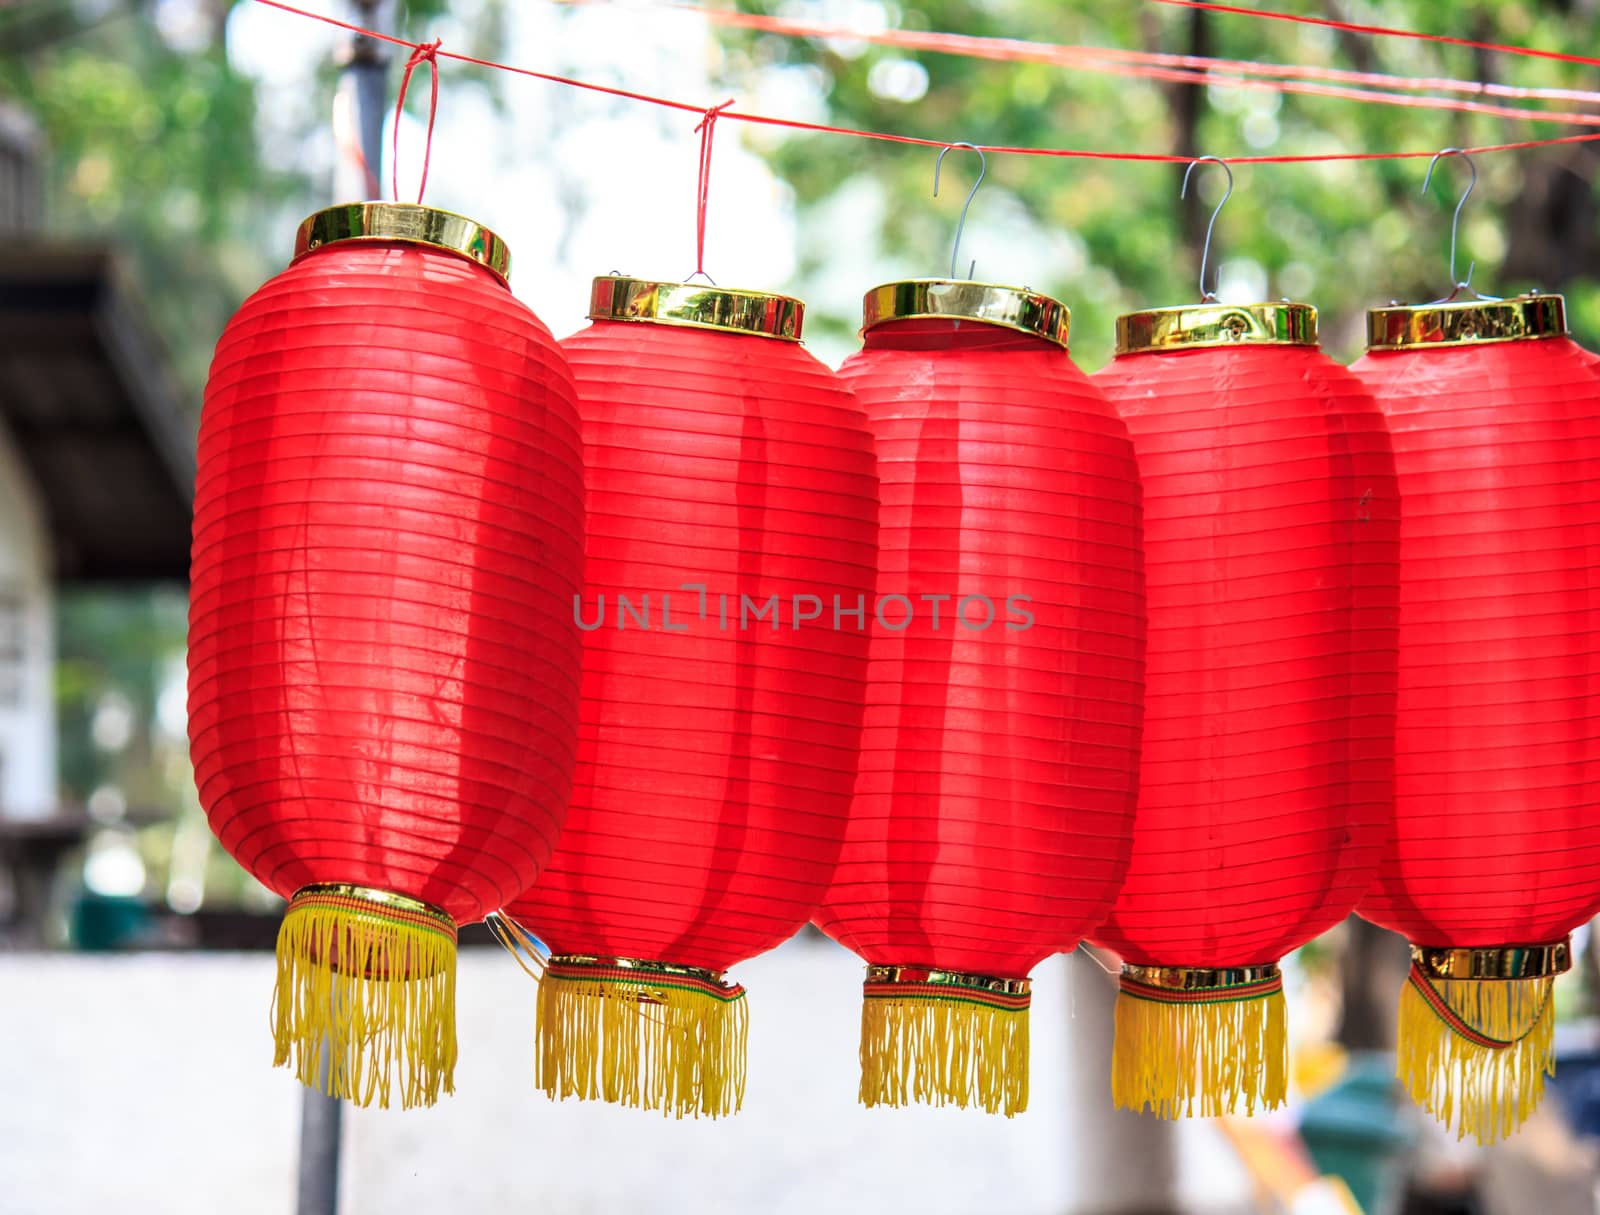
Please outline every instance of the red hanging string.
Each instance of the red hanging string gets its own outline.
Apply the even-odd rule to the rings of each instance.
[[[999,62],[1032,62],[1079,70],[1189,83],[1239,83],[1231,77],[1252,76],[1267,78],[1255,86],[1294,92],[1309,90],[1282,84],[1282,80],[1323,80],[1339,85],[1371,86],[1326,95],[1389,104],[1406,103],[1451,108],[1448,98],[1400,101],[1384,90],[1418,91],[1433,90],[1515,98],[1551,99],[1600,103],[1600,92],[1575,89],[1524,88],[1492,83],[1432,77],[1412,77],[1311,65],[1287,65],[1203,56],[904,29],[866,30],[819,22],[682,3],[663,4],[667,11],[693,15],[714,25],[757,30],[785,37],[847,39],[902,49]],[[1482,112],[1537,121],[1581,121],[1585,116],[1505,106]],[[604,7],[615,0],[552,0],[573,7]],[[1154,69],[1166,69],[1171,75],[1158,74]]]
[[[1229,14],[1318,26],[1364,35],[1408,38],[1514,55],[1594,66],[1600,66],[1600,58],[1537,49],[1375,25],[1352,23],[1331,19],[1304,16],[1199,0],[1151,0],[1151,2]]]
[[[437,60],[441,40],[437,38],[430,43],[415,44],[405,67],[398,92],[395,117],[392,127],[391,172],[392,195],[399,202],[398,173],[398,149],[400,121],[407,91],[413,72],[421,63],[426,62],[430,69],[431,84],[430,101],[422,168],[417,199],[418,205],[422,203],[428,174],[437,107],[439,82]]]
[[[1559,97],[1565,100],[1600,101],[1600,93],[1580,90],[1520,90],[1474,82],[1415,78],[1204,57],[907,30],[861,31],[846,27],[674,3],[669,9],[696,15],[713,24],[758,30],[786,37],[854,39],[891,47],[993,61],[1040,63],[1080,71],[1178,83],[1205,84],[1326,97],[1395,106],[1485,114],[1528,121],[1600,126],[1600,115],[1567,111],[1550,111],[1441,97],[1417,97],[1365,86],[1376,84],[1403,90],[1429,89],[1520,97]],[[604,5],[612,0],[556,0],[569,5]]]
[[[588,82],[440,50],[438,55],[461,62],[672,109],[705,115],[703,106]],[[726,113],[730,119],[788,129],[841,135],[930,148],[948,147],[948,141],[818,124],[745,112]],[[1075,149],[978,145],[984,153],[1026,155],[1151,163],[1188,164],[1195,158],[1171,154],[1116,152]],[[1434,157],[1438,149],[1382,152],[1343,152],[1319,154],[1228,156],[1230,164],[1323,163]],[[256,0],[257,3],[413,50],[419,49],[419,44],[296,7],[281,0]],[[1600,131],[1584,134],[1465,147],[1461,151],[1478,154],[1600,141]],[[1181,0],[1155,0],[1177,4]]]
[[[457,53],[439,50],[437,56],[485,68],[504,71],[549,82],[689,112],[702,113],[701,106],[565,77]],[[255,0],[255,2],[284,12],[318,21],[347,31],[415,51],[421,45],[396,36],[373,30],[323,14],[311,12],[280,0]],[[930,146],[944,146],[933,142]]]
[[[715,120],[735,102],[732,98],[720,105],[706,109],[700,122],[694,130],[701,135],[699,158],[696,227],[696,268],[691,277],[699,274],[708,278],[704,266],[704,255],[707,209]]]

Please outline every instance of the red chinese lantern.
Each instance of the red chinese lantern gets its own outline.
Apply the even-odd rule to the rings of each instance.
[[[1011,1115],[1027,1107],[1029,972],[1044,957],[1075,945],[1108,911],[1128,862],[1141,709],[1143,614],[1138,481],[1126,428],[1066,353],[1069,313],[1059,302],[1026,290],[953,280],[890,283],[865,295],[863,348],[839,372],[861,401],[877,446],[881,504],[878,572],[859,771],[844,848],[817,925],[868,962],[862,1017],[860,1098],[864,1104],[951,1103]]]
[[[584,646],[578,765],[567,823],[552,865],[510,911],[553,951],[538,996],[537,1081],[551,1097],[598,1099],[683,1114],[729,1114],[743,1099],[745,1014],[742,988],[724,978],[727,969],[784,941],[812,916],[830,879],[842,837],[856,765],[876,538],[877,493],[872,447],[855,400],[832,373],[799,345],[803,305],[784,296],[611,277],[595,280],[588,328],[563,342],[578,386],[588,473],[587,590],[572,609]]]
[[[1399,1072],[1416,1101],[1466,1134],[1488,1142],[1511,1132],[1536,1105],[1552,1062],[1552,977],[1570,966],[1569,932],[1600,911],[1600,723],[1595,657],[1600,598],[1593,565],[1600,543],[1600,388],[1583,351],[1568,339],[1561,296],[1529,297],[1381,308],[1369,312],[1369,353],[1353,367],[1387,415],[1403,501],[1395,842],[1360,912],[1411,941],[1413,964],[1400,1011]]]
[[[1123,958],[1112,1085],[1117,1105],[1170,1116],[1275,1106],[1284,1097],[1286,1065],[1280,958],[1346,916],[1372,880],[1391,819],[1398,498],[1381,414],[1356,379],[1317,349],[1315,309],[1286,303],[1161,309],[1118,318],[1118,357],[1095,378],[1129,425],[1144,486],[1148,637],[1144,736],[1133,856],[1124,890],[1095,938]]]
[[[323,210],[300,226],[293,263],[249,298],[222,333],[206,390],[199,440],[190,615],[190,738],[199,794],[218,838],[246,870],[290,901],[280,933],[273,1017],[277,1064],[293,1059],[300,1080],[359,1103],[387,1105],[397,1078],[402,1106],[430,1104],[452,1088],[456,925],[480,919],[537,877],[558,833],[573,763],[580,648],[568,619],[583,560],[581,450],[571,376],[548,330],[507,290],[505,245],[471,220],[418,206],[370,203]]]

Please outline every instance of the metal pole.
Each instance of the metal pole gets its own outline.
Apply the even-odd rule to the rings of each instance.
[[[342,1102],[309,1085],[302,1092],[302,1117],[296,1215],[337,1215],[338,1205],[339,1161],[342,1133]],[[323,1045],[319,1087],[326,1087],[330,1056],[329,1046],[325,1038]]]
[[[338,153],[333,183],[333,202],[381,200],[382,133],[387,102],[387,56],[382,42],[354,34],[339,55],[342,68],[334,99],[333,127]],[[342,1135],[342,1101],[325,1094],[331,1052],[327,1039],[323,1040],[319,1087],[303,1089],[296,1215],[337,1215]],[[356,23],[377,31],[382,0],[353,0]]]
[[[1065,1076],[1053,1081],[1066,1084],[1069,1092],[1067,1132],[1059,1148],[1072,1180],[1072,1197],[1063,1210],[1069,1215],[1087,1212],[1145,1212],[1165,1214],[1183,1209],[1178,1184],[1176,1124],[1110,1107],[1111,1076],[1109,1054],[1097,1044],[1113,1040],[1117,982],[1092,955],[1082,949],[1066,955],[1070,1045]]]
[[[333,184],[334,202],[381,199],[383,194],[380,175],[383,125],[387,109],[387,73],[389,58],[383,42],[354,34],[339,54],[342,69],[334,100],[333,126],[338,152]],[[369,29],[379,30],[381,0],[354,0],[356,22]]]

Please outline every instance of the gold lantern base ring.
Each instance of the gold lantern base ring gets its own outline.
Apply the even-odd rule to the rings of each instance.
[[[1276,963],[1217,968],[1127,964],[1123,967],[1116,1010],[1112,1075],[1113,1097],[1117,1107],[1141,1111],[1147,1108],[1160,1117],[1209,1116],[1276,1108],[1287,1096],[1287,1038],[1282,976]]]
[[[1399,1014],[1398,1075],[1415,1101],[1463,1137],[1489,1144],[1512,1133],[1542,1101],[1545,1076],[1554,1072],[1552,989],[1555,977],[1572,967],[1571,943],[1569,939],[1552,943],[1487,948],[1411,947],[1412,967],[1402,994]]]
[[[1570,970],[1573,963],[1570,937],[1558,942],[1538,945],[1482,948],[1428,947],[1412,945],[1410,949],[1413,968],[1423,977],[1431,981],[1529,980],[1555,977]]]
[[[557,954],[549,958],[539,985],[536,1022],[536,1084],[553,1099],[598,1100],[661,1111],[676,1117],[726,1116],[741,1108],[745,1088],[748,1017],[743,986],[727,982],[721,972],[672,963],[631,958]]]
[[[868,965],[864,991],[860,1047],[861,1077],[858,1097],[864,1106],[920,1104],[974,1106],[1009,1117],[1028,1108],[1030,980],[903,965]]]
[[[390,891],[348,884],[316,884],[300,888],[290,901],[277,939],[277,974],[272,1011],[276,1066],[291,1063],[301,1083],[362,1106],[390,1107],[397,1087],[402,1108],[433,1105],[442,1091],[452,1092],[457,1049],[455,1025],[456,925],[447,913],[422,901]]]

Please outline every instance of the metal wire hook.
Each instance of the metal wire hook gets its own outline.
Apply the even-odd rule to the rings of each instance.
[[[1434,302],[1444,302],[1452,299],[1461,291],[1471,289],[1470,285],[1475,266],[1475,259],[1470,263],[1465,279],[1456,279],[1456,268],[1460,215],[1477,182],[1477,173],[1475,165],[1470,156],[1460,148],[1450,147],[1437,152],[1430,161],[1422,187],[1422,194],[1426,196],[1434,168],[1441,158],[1450,155],[1460,156],[1467,164],[1470,174],[1469,182],[1457,202],[1452,218],[1449,264],[1450,274],[1453,289],[1450,294]]]
[[[974,197],[986,174],[986,158],[982,150],[972,143],[957,142],[942,148],[936,160],[933,190],[933,196],[938,198],[940,175],[943,161],[947,153],[955,148],[965,148],[976,153],[980,161],[980,171],[967,195],[959,216],[952,247],[949,276],[955,278],[960,245],[968,213]],[[975,258],[969,265],[969,281],[975,272]]]
[[[1214,227],[1219,213],[1230,197],[1234,187],[1234,178],[1230,167],[1223,158],[1207,155],[1192,160],[1186,169],[1180,191],[1180,198],[1186,198],[1191,175],[1198,164],[1205,162],[1215,163],[1222,167],[1227,176],[1227,186],[1224,194],[1212,212],[1206,228],[1200,263],[1199,285],[1202,303],[1215,302],[1218,298],[1216,290],[1206,290],[1206,279]],[[1220,271],[1217,282],[1220,287]]]

